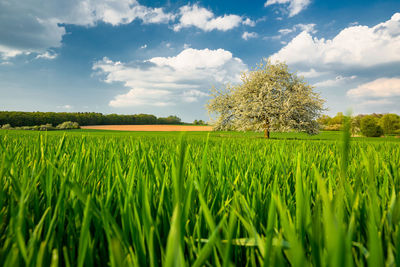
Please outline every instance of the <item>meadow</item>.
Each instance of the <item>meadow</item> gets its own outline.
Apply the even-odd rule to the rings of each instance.
[[[394,137],[380,138],[350,138],[349,133],[325,132],[311,137],[296,133],[272,133],[270,140],[266,140],[258,133],[203,132],[177,133],[153,132],[125,132],[90,130],[78,130],[50,132],[10,131],[0,130],[0,266],[7,266],[364,266],[400,266],[400,139]]]

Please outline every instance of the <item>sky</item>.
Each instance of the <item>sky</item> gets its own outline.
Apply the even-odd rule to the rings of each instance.
[[[380,113],[400,113],[400,0],[378,0],[333,1],[327,0],[200,1],[92,0],[0,0],[0,110],[28,111],[91,112],[126,114],[146,113],[158,116],[178,115],[184,122],[191,122],[195,119],[209,120],[205,106],[209,97],[209,90],[213,87],[221,88],[227,84],[239,84],[242,72],[251,70],[264,59],[268,58],[273,62],[285,62],[291,71],[303,76],[325,100],[326,114],[331,115],[352,110],[353,114]]]

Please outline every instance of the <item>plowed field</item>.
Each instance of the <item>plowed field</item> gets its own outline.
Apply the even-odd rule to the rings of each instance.
[[[81,126],[82,129],[90,129],[107,130],[130,131],[212,131],[212,127],[210,126],[196,126],[174,125],[96,125],[94,126]]]

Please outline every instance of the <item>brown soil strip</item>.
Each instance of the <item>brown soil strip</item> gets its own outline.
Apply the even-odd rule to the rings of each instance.
[[[210,126],[196,126],[174,125],[95,125],[93,126],[81,126],[82,129],[90,129],[107,130],[130,131],[212,131],[212,127]]]

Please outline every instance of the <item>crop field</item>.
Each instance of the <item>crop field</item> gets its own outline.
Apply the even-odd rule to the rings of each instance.
[[[12,131],[0,130],[0,266],[287,266],[400,266],[400,138],[350,138],[348,133],[326,132],[310,137],[302,134],[290,133],[285,134],[273,133],[271,140],[266,140],[256,133],[203,132],[179,133],[147,132],[119,132],[92,130],[46,132]]]
[[[210,126],[198,126],[178,125],[97,125],[93,126],[83,126],[80,128],[85,129],[90,129],[107,130],[130,131],[212,131],[212,127]]]

